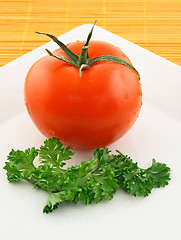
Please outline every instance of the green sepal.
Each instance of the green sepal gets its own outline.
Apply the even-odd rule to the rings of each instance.
[[[91,39],[94,27],[96,24],[97,20],[96,20],[93,25],[91,30],[88,35],[87,40],[84,46],[89,46],[90,39]]]
[[[54,57],[58,59],[59,60],[63,61],[72,65],[75,67],[78,67],[76,66],[78,65],[73,62],[68,60],[64,57],[60,57],[59,55],[56,55],[51,52],[47,49],[45,49],[49,55]]]
[[[85,48],[85,46],[89,47],[89,43],[92,36],[93,30],[95,25],[97,21],[98,20],[96,20],[93,25],[91,30],[88,35],[87,40],[84,46]],[[89,59],[88,50],[87,53],[86,57],[87,55],[87,59]]]
[[[140,80],[140,75],[139,73],[131,64],[124,60],[120,58],[114,56],[108,55],[104,55],[90,59],[89,60],[89,65],[90,65],[96,62],[103,61],[108,61],[118,63],[126,66],[134,70],[137,74]]]
[[[46,33],[39,32],[35,32],[35,33],[45,35],[51,38],[54,42],[58,44],[59,47],[63,50],[66,55],[72,62],[76,63],[78,61],[79,57],[74,53],[63,43],[54,36],[50,34]]]

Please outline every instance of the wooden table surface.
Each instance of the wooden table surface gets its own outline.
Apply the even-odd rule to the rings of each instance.
[[[89,23],[93,23],[97,18],[97,25],[106,29],[151,51],[181,66],[181,0],[93,0],[8,0],[0,0],[0,66],[2,66],[35,48],[50,40],[38,35],[33,32],[36,31],[48,32],[58,36],[82,24]]]

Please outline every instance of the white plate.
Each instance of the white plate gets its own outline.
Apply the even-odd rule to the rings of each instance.
[[[145,198],[134,198],[120,190],[114,196],[113,200],[86,206],[82,204],[63,204],[56,210],[48,215],[42,213],[42,209],[47,199],[47,194],[39,190],[34,190],[31,185],[24,183],[9,184],[6,177],[6,173],[2,168],[10,149],[23,149],[34,146],[38,147],[43,143],[44,139],[33,125],[25,109],[23,98],[23,87],[26,74],[31,65],[38,59],[46,54],[45,49],[53,50],[57,48],[56,44],[51,41],[8,64],[0,69],[0,176],[0,239],[52,239],[56,238],[63,239],[111,239],[115,237],[119,239],[180,239],[181,193],[180,189],[181,183],[181,150],[181,67],[174,64],[126,40],[96,26],[93,35],[93,39],[102,39],[120,47],[131,60],[133,64],[140,72],[143,91],[143,104],[140,116],[131,130],[121,139],[109,147],[114,151],[119,148],[123,153],[130,155],[134,160],[139,162],[139,166],[144,167],[150,166],[153,156],[158,161],[166,163],[172,169],[171,182],[167,187],[153,190],[152,194]],[[77,40],[85,40],[92,25],[80,26],[61,36],[60,40],[66,43]],[[89,158],[93,155],[91,151],[79,151],[74,158],[74,162]]]

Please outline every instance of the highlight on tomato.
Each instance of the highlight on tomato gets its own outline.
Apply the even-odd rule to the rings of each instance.
[[[140,112],[142,101],[142,92],[139,73],[133,66],[128,57],[117,47],[105,41],[91,40],[95,23],[87,37],[87,41],[76,41],[65,45],[54,36],[46,33],[37,33],[43,34],[51,38],[54,42],[58,44],[59,48],[52,52],[46,49],[48,55],[43,57],[33,64],[28,73],[25,80],[24,91],[25,103],[28,112],[32,120],[41,133],[48,138],[53,137],[59,138],[62,143],[80,149],[94,149],[98,147],[106,146],[120,139],[134,124]]]

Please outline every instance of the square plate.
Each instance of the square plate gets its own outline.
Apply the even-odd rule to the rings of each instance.
[[[46,54],[44,49],[47,48],[52,51],[58,46],[51,41],[23,56],[4,66],[0,70],[0,168],[0,185],[1,193],[0,204],[1,208],[0,219],[0,239],[52,239],[56,237],[64,239],[110,239],[117,237],[128,239],[180,239],[180,222],[178,218],[181,214],[181,193],[180,189],[181,183],[181,162],[180,158],[181,140],[181,67],[150,52],[122,38],[95,25],[92,39],[105,40],[119,47],[129,57],[133,64],[140,73],[143,92],[143,103],[140,115],[135,124],[129,132],[117,142],[109,146],[113,152],[117,149],[138,161],[140,167],[150,167],[152,158],[165,163],[172,169],[170,184],[164,188],[153,190],[151,195],[145,198],[133,198],[119,189],[112,200],[86,206],[80,203],[76,205],[66,203],[61,205],[53,212],[47,215],[42,213],[42,209],[47,199],[47,194],[40,190],[34,190],[31,185],[23,182],[9,184],[6,177],[6,173],[2,168],[11,149],[24,149],[32,146],[39,147],[45,139],[34,126],[27,113],[24,104],[23,89],[25,76],[31,65],[38,59]],[[86,24],[71,30],[58,38],[65,43],[77,40],[85,40],[92,25]],[[92,156],[92,151],[82,151],[78,150],[71,163],[75,164]]]

